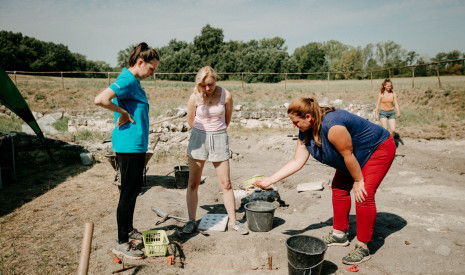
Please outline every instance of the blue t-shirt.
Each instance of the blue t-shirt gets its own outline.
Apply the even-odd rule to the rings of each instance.
[[[359,163],[362,169],[371,155],[381,143],[388,139],[390,135],[389,131],[380,126],[347,111],[338,109],[333,112],[327,113],[322,122],[321,131],[321,136],[322,146],[318,148],[310,132],[310,140],[306,145],[307,149],[314,158],[320,162],[350,175],[342,156],[328,140],[328,133],[330,128],[335,125],[341,125],[346,127],[352,139],[353,151],[355,156]],[[302,141],[304,136],[299,130],[299,137]]]
[[[141,88],[140,81],[125,67],[114,83],[110,84],[110,88],[116,93],[117,97],[112,102],[129,112],[135,123],[129,122],[117,128],[116,127],[116,122],[120,115],[119,113],[115,112],[115,128],[112,135],[112,148],[114,152],[121,153],[146,153],[148,148],[149,124],[149,119],[148,115],[149,111],[149,106],[145,91]]]

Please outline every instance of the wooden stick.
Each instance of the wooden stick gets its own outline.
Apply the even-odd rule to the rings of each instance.
[[[160,121],[155,121],[157,122],[150,123],[151,126],[157,124],[167,121],[182,117],[185,115],[183,114],[184,115],[179,115],[165,119]]]
[[[86,223],[85,226],[82,244],[80,259],[80,262],[78,268],[78,275],[83,275],[87,274],[88,270],[88,266],[90,255],[91,244],[92,240],[93,228],[93,223]]]

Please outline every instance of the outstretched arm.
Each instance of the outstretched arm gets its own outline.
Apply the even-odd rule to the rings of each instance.
[[[305,164],[309,158],[310,154],[306,147],[301,140],[298,140],[296,149],[294,157],[276,172],[272,176],[259,179],[253,183],[253,185],[262,188],[268,187],[268,186],[277,182],[293,174],[301,169]]]

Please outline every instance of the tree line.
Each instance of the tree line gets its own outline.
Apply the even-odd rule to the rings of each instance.
[[[193,81],[194,75],[181,73],[196,72],[201,66],[210,65],[218,72],[227,74],[220,74],[220,79],[238,79],[242,77],[239,73],[244,72],[259,73],[244,75],[244,82],[278,82],[284,78],[284,73],[290,73],[287,79],[320,79],[327,78],[326,72],[331,72],[330,79],[359,79],[370,78],[369,72],[374,71],[374,78],[388,77],[388,72],[382,69],[393,68],[390,73],[399,76],[411,76],[411,69],[401,67],[416,65],[415,76],[427,76],[436,74],[436,67],[421,65],[433,62],[465,58],[465,54],[457,50],[449,52],[441,52],[431,59],[427,60],[414,51],[408,51],[393,41],[387,41],[374,44],[369,44],[364,47],[347,45],[335,40],[323,42],[311,42],[298,48],[290,55],[285,44],[285,39],[278,37],[247,41],[224,41],[223,29],[213,27],[208,24],[201,29],[201,33],[193,38],[193,43],[172,39],[166,46],[155,48],[161,57],[160,65],[157,71],[157,78],[170,80]],[[70,52],[66,45],[40,41],[14,32],[0,31],[0,66],[7,70],[44,71],[93,71],[102,72],[117,71],[126,66],[128,57],[135,45],[131,45],[119,52],[117,57],[118,67],[112,69],[105,61],[88,61],[84,55]],[[441,74],[464,74],[464,62],[455,62],[439,63]],[[178,74],[162,74],[164,73],[180,73]]]
[[[88,60],[84,55],[77,53],[72,53],[66,45],[49,42],[44,42],[28,36],[24,36],[20,33],[14,33],[10,31],[0,31],[0,66],[6,71],[20,71],[43,72],[70,71],[77,71],[108,72],[114,69],[107,63],[103,61],[96,61]]]

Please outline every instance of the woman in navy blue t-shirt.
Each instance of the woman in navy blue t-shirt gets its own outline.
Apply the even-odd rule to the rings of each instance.
[[[343,263],[348,264],[360,263],[370,258],[369,250],[367,245],[372,237],[376,215],[375,194],[377,189],[390,167],[395,155],[395,146],[393,138],[387,130],[360,117],[343,110],[338,110],[331,107],[320,107],[316,99],[312,97],[308,98],[299,98],[292,102],[288,109],[288,114],[294,126],[299,129],[299,137],[294,157],[286,164],[271,176],[259,179],[253,184],[258,187],[266,187],[279,181],[291,175],[301,169],[307,161],[310,155],[319,161],[336,169],[335,175],[332,181],[333,223],[333,230],[322,239],[330,246],[345,246],[349,245],[346,231],[349,227],[349,213],[351,206],[350,190],[353,190],[356,203],[357,243],[352,251],[342,259]]]

